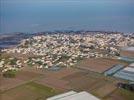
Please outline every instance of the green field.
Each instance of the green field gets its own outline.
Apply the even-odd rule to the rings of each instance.
[[[25,84],[9,90],[4,92],[0,95],[2,95],[2,100],[44,100],[48,97],[55,95],[59,92],[54,89],[40,84],[38,84],[34,82],[30,82],[30,83]]]

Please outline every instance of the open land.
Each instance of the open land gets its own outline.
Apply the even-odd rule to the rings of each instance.
[[[43,85],[32,82],[31,82],[24,84],[9,90],[1,94],[2,98],[2,100],[25,100],[23,99],[28,100],[42,100],[50,96],[57,95],[55,94],[59,92],[58,91],[53,89],[53,88],[48,87]]]
[[[86,91],[95,95],[102,99],[110,100],[114,100],[114,98],[122,98],[122,95],[119,94],[119,90],[116,86],[116,83],[124,80],[117,80],[111,77],[107,77],[100,75],[102,74],[92,72],[90,71],[85,71],[75,68],[64,68],[57,72],[43,70],[39,70],[35,72],[36,69],[32,68],[24,68],[23,70],[22,68],[22,73],[26,73],[23,76],[19,74],[15,77],[17,78],[7,79],[5,79],[4,83],[0,86],[7,87],[9,87],[8,88],[1,90],[1,94],[2,100],[18,100],[18,98],[20,98],[19,100],[24,100],[23,96],[24,98],[25,96],[25,100],[43,100],[48,97],[55,95],[59,93],[63,93],[70,90],[81,91]],[[21,81],[18,84],[18,78],[19,76]],[[130,99],[124,99],[125,100],[132,100]],[[123,99],[119,99],[119,100],[123,100]],[[10,81],[11,83],[11,84],[9,83]],[[28,71],[30,70],[31,72]],[[29,78],[29,82],[28,80]]]

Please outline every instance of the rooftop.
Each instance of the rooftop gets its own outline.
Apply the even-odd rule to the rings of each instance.
[[[128,66],[133,67],[134,67],[134,63],[132,63]]]
[[[84,100],[82,99],[87,100],[101,100],[99,99],[91,94],[90,94],[87,92],[83,91],[78,93],[74,91],[69,91],[71,92],[63,93],[63,94],[52,97],[51,97],[46,100]]]
[[[133,51],[134,53],[134,47],[125,47],[123,48],[122,49],[122,50],[129,51]]]

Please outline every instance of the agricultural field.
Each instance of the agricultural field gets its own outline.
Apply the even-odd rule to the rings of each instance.
[[[76,66],[81,69],[88,70],[95,72],[102,73],[107,70],[114,66],[114,65],[119,64],[124,65],[124,66],[128,64],[124,62],[119,60],[107,58],[98,58],[90,59],[92,58],[88,59],[85,59],[77,64]]]
[[[1,89],[1,93],[2,100],[44,100],[48,97],[56,95],[62,93],[72,90],[79,92],[82,91],[86,91],[94,95],[103,100],[132,100],[130,98],[128,99],[121,99],[123,95],[126,96],[123,98],[128,98],[128,96],[129,95],[133,96],[131,92],[130,93],[124,90],[121,90],[117,88],[117,83],[122,81],[123,83],[123,80],[120,80],[113,77],[105,76],[103,74],[88,70],[83,70],[79,68],[62,68],[61,70],[57,71],[53,71],[42,69],[38,69],[30,67],[24,67],[24,68],[20,70],[14,78],[3,78],[2,76]],[[127,95],[125,94],[126,95],[123,94],[125,92],[129,94]]]
[[[109,85],[111,82],[111,86],[114,86],[114,82],[117,82],[114,80],[109,79],[105,79],[105,77],[103,77],[100,75],[90,72],[86,73],[88,72],[79,72],[75,73],[66,77],[62,78],[65,80],[69,81],[69,85],[74,89],[77,91],[86,91],[91,92],[98,91],[98,89],[102,88],[106,85]],[[109,88],[108,91],[109,93]]]
[[[11,88],[13,88],[22,84],[24,84],[28,82],[36,79],[37,78],[41,77],[43,75],[38,73],[27,71],[25,71],[21,70],[20,72],[19,70],[14,78],[6,78],[1,76],[0,79],[1,80],[0,85],[0,90],[3,91],[7,90]]]
[[[39,84],[38,84],[34,82],[31,82],[24,84],[14,88],[7,91],[2,92],[1,97],[2,95],[2,100],[25,100],[23,99],[28,100],[44,100],[48,97],[55,95],[59,92],[58,91],[52,88]]]
[[[116,89],[114,92],[104,98],[103,100],[133,100],[134,98],[134,93],[123,89]]]

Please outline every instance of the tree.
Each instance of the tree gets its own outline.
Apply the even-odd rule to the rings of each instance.
[[[3,75],[4,77],[8,78],[12,78],[16,76],[17,71],[15,70],[9,70],[3,73]]]

